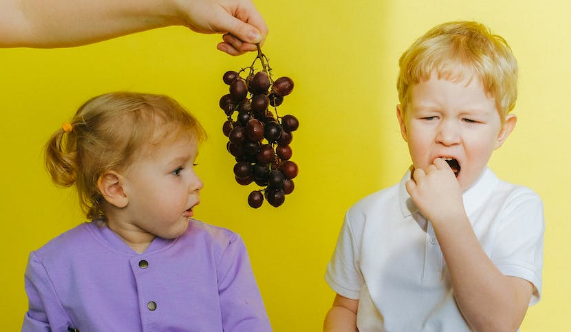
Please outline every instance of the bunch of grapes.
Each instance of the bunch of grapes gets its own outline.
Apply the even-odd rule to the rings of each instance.
[[[227,149],[230,154],[235,157],[236,163],[233,170],[237,183],[245,186],[255,182],[261,188],[250,193],[248,199],[248,204],[253,208],[259,208],[266,199],[269,204],[275,207],[281,206],[285,200],[285,196],[291,193],[295,189],[293,180],[298,174],[298,165],[289,159],[293,156],[290,144],[293,138],[292,133],[298,129],[299,123],[296,117],[292,115],[279,116],[277,107],[282,104],[284,97],[292,92],[294,85],[293,81],[288,77],[280,77],[273,81],[272,72],[267,57],[262,53],[259,44],[257,56],[251,66],[238,71],[227,71],[223,76],[223,82],[229,86],[229,93],[221,97],[219,104],[220,108],[225,112],[227,119],[223,125],[223,133],[228,138]],[[258,60],[263,68],[256,70],[254,66]]]

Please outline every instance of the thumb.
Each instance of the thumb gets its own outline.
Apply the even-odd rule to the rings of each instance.
[[[258,29],[251,25],[242,21],[238,18],[232,17],[232,20],[227,20],[225,25],[220,27],[224,31],[226,31],[231,34],[238,38],[244,42],[255,44],[262,41],[262,35]]]

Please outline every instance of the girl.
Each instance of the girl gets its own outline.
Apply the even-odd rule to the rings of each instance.
[[[76,185],[82,207],[91,221],[84,223],[54,239],[30,255],[25,279],[30,311],[25,316],[22,331],[245,331],[272,331],[252,272],[245,246],[238,235],[228,230],[208,225],[192,218],[203,184],[194,171],[198,145],[206,136],[199,122],[171,98],[158,95],[118,92],[92,98],[80,108],[71,123],[66,124],[51,137],[46,146],[46,164],[54,182],[62,186]]]

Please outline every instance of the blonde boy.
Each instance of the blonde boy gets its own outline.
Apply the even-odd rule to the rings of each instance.
[[[398,82],[399,102],[397,114],[402,136],[408,145],[413,165],[398,184],[364,198],[347,212],[334,254],[327,268],[326,279],[337,295],[325,320],[324,331],[405,331],[410,332],[517,331],[529,307],[540,299],[544,225],[542,201],[531,189],[500,181],[486,165],[493,151],[501,146],[515,127],[516,116],[509,112],[514,108],[517,96],[517,63],[508,45],[503,38],[493,34],[484,26],[475,22],[449,22],[435,27],[415,42],[401,57]]]

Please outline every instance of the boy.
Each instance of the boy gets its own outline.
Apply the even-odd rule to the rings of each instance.
[[[415,42],[401,57],[398,82],[399,102],[397,116],[403,138],[407,142],[413,165],[399,184],[366,197],[348,211],[334,254],[327,268],[326,281],[338,293],[325,320],[324,331],[387,331],[405,332],[517,331],[529,306],[538,302],[540,297],[544,223],[542,202],[534,192],[527,188],[506,183],[498,179],[486,165],[493,151],[501,146],[515,127],[517,117],[509,112],[514,108],[517,95],[517,63],[507,43],[477,22],[450,22],[435,27]]]

